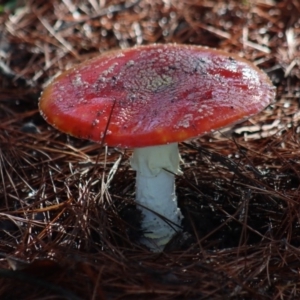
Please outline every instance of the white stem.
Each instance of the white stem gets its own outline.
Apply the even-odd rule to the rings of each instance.
[[[142,206],[140,208],[143,215],[142,228],[144,232],[144,237],[140,242],[154,251],[161,251],[177,231],[179,231],[182,218],[182,215],[177,205],[177,200],[175,192],[175,178],[174,174],[181,174],[179,167],[180,157],[177,143],[166,145],[140,148],[136,148],[131,159],[131,165],[133,169],[137,171],[136,184],[136,202]]]

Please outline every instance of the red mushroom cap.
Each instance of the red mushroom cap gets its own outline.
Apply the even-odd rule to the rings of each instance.
[[[109,52],[80,64],[63,73],[54,80],[43,92],[39,104],[42,115],[51,125],[64,132],[77,137],[105,143],[110,146],[127,147],[143,147],[183,141],[243,120],[259,112],[274,100],[275,90],[266,74],[251,63],[233,54],[203,47],[171,44],[159,44]]]

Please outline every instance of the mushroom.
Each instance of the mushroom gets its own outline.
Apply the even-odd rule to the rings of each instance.
[[[66,71],[52,81],[42,93],[39,104],[41,113],[48,123],[66,133],[76,137],[104,143],[108,146],[134,149],[130,164],[136,172],[136,201],[143,214],[142,228],[145,234],[140,242],[154,251],[161,251],[165,245],[180,228],[182,215],[177,205],[175,190],[175,175],[181,174],[179,165],[180,161],[178,142],[185,141],[244,120],[258,113],[274,100],[275,91],[267,75],[250,62],[236,55],[217,50],[199,46],[168,44],[156,44],[121,50],[111,51],[80,64]]]

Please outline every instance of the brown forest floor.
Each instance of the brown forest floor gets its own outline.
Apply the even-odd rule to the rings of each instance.
[[[269,0],[222,1],[196,0],[131,0],[125,1],[101,0],[31,0],[18,2],[14,8],[12,0],[0,6],[0,149],[0,299],[243,299],[300,299],[300,139],[300,2],[296,0],[273,1]],[[238,54],[252,61],[269,75],[277,89],[276,102],[258,115],[226,132],[218,132],[181,145],[184,176],[177,177],[177,190],[179,202],[185,217],[183,224],[184,233],[177,236],[162,254],[152,253],[138,244],[140,216],[134,205],[134,173],[129,167],[130,150],[103,149],[98,145],[67,136],[48,126],[39,114],[37,107],[40,92],[49,79],[58,72],[108,49],[123,48],[156,42],[162,43],[171,42],[210,46]]]

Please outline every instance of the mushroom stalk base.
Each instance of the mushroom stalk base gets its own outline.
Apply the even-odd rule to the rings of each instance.
[[[182,218],[181,212],[177,205],[177,198],[175,192],[175,178],[174,174],[181,174],[179,167],[180,158],[178,148],[178,143],[168,145],[140,148],[135,148],[131,161],[131,166],[137,171],[136,180],[136,201],[139,205],[143,215],[142,228],[144,232],[144,236],[140,242],[145,245],[153,251],[158,252],[163,250],[164,246],[168,243],[175,233],[179,231]]]

